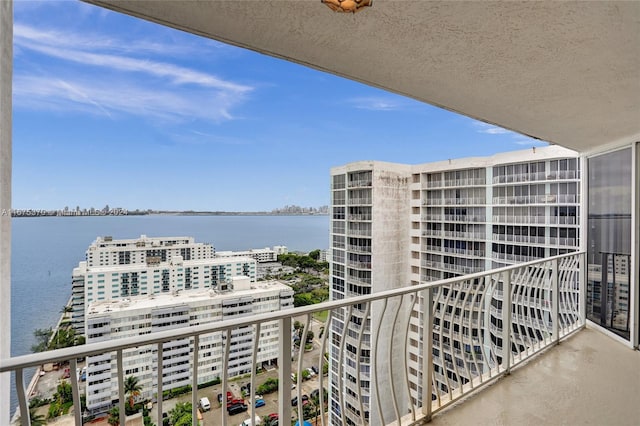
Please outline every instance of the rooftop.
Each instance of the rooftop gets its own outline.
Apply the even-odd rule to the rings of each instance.
[[[279,281],[274,280],[272,281],[263,281],[256,283],[252,283],[248,289],[244,289],[220,292],[208,289],[183,290],[176,294],[163,294],[136,296],[118,300],[99,301],[91,303],[87,309],[87,313],[91,315],[97,315],[108,312],[114,312],[138,309],[149,309],[174,305],[187,302],[210,300],[221,300],[237,297],[245,297],[259,295],[267,292],[292,290],[290,287]]]

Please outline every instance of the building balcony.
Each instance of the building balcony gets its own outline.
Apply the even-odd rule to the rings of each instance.
[[[523,216],[519,215],[515,216],[509,215],[493,215],[493,222],[497,224],[503,223],[508,225],[519,224],[547,224],[548,222],[547,218],[541,215],[537,216]]]
[[[15,372],[17,395],[22,413],[26,411],[31,389],[26,389],[23,377],[24,369],[52,362],[69,363],[73,372],[77,367],[77,358],[107,355],[118,367],[114,373],[112,395],[119,395],[120,412],[124,414],[123,375],[123,365],[131,349],[150,346],[156,351],[153,382],[159,392],[168,387],[157,375],[170,373],[161,361],[169,342],[190,341],[189,362],[180,367],[190,369],[189,383],[195,388],[199,382],[198,373],[191,367],[199,356],[198,342],[207,335],[218,334],[229,338],[239,331],[259,336],[261,327],[276,323],[279,330],[278,365],[280,402],[279,418],[291,418],[290,396],[292,371],[301,381],[303,366],[308,364],[304,353],[292,364],[292,327],[294,318],[305,318],[302,340],[312,325],[312,313],[329,310],[322,337],[315,341],[321,353],[334,353],[330,361],[342,372],[353,363],[357,383],[365,379],[377,384],[350,398],[348,406],[369,408],[371,415],[382,411],[385,424],[409,424],[430,419],[441,424],[492,423],[498,412],[505,423],[515,424],[533,419],[542,423],[554,423],[561,412],[565,423],[625,424],[640,419],[640,409],[635,400],[640,389],[640,353],[632,351],[597,331],[585,328],[586,272],[584,251],[445,280],[314,305],[121,339],[0,360],[0,372]],[[347,341],[355,347],[355,354],[365,350],[378,355],[364,358],[371,367],[369,374],[360,374],[362,358],[350,359],[345,350],[334,352],[328,346]],[[336,319],[369,314],[378,309],[369,329],[352,322],[345,328]],[[409,363],[415,362],[416,341],[424,349],[420,357],[424,380],[410,374]],[[251,347],[244,356],[249,364],[256,363],[260,339],[252,339]],[[491,383],[496,383],[478,397],[445,411],[450,406]],[[518,311],[544,310],[544,321],[533,321]],[[77,376],[71,375],[74,402],[79,406],[80,396]],[[227,387],[234,369],[220,368],[223,389]],[[223,348],[222,366],[230,366],[232,344]],[[497,295],[510,309],[492,309],[490,301]],[[490,315],[511,327],[498,328],[483,320]],[[399,363],[390,369],[387,357],[404,352]],[[163,412],[163,400],[157,400],[153,409],[160,417]],[[536,294],[535,303],[521,291],[524,287]],[[341,375],[334,388],[343,389],[348,385]],[[219,424],[226,425],[231,421],[223,409]],[[82,412],[74,410],[76,424],[82,424]],[[333,397],[330,390],[329,400],[347,402],[339,395]],[[254,389],[258,379],[254,372],[250,379]],[[191,403],[197,408],[197,396],[194,392]],[[505,347],[513,348],[507,357],[503,355]],[[392,342],[408,342],[403,349]],[[321,371],[325,361],[320,359],[317,366]],[[534,329],[535,333],[519,334],[527,329]],[[375,388],[384,389],[384,395],[375,392]],[[296,392],[301,399],[300,381]],[[446,354],[435,348],[450,349]],[[346,416],[346,403],[340,413]],[[28,419],[24,417],[21,424],[28,425]],[[417,330],[409,324],[420,324]]]
[[[637,368],[640,363],[640,352],[632,351],[596,330],[588,327],[551,350],[547,351],[487,389],[482,394],[433,417],[431,425],[480,424],[530,424],[551,425],[555,424],[582,425],[588,424],[627,425],[637,424],[640,414],[640,406],[637,401],[637,396],[640,392],[640,373]]]

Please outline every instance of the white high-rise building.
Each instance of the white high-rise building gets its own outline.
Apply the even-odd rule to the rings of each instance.
[[[143,235],[139,238],[115,240],[110,237],[99,238],[90,245],[86,253],[86,260],[80,263],[72,272],[72,324],[78,333],[85,335],[85,317],[87,305],[93,302],[115,300],[141,295],[172,293],[184,290],[216,288],[235,276],[247,276],[254,282],[256,278],[256,260],[246,257],[216,258],[213,246],[205,243],[197,243],[190,237],[149,238]]]
[[[136,336],[193,325],[200,325],[293,308],[293,290],[285,284],[275,281],[252,283],[248,277],[234,277],[228,286],[219,286],[217,290],[188,290],[175,294],[153,294],[107,301],[97,301],[89,303],[86,317],[87,327],[87,342],[97,342],[112,339]],[[118,397],[118,382],[112,379],[117,371],[116,353],[108,353],[103,355],[89,357],[87,361],[87,406],[89,410],[98,411],[108,409]],[[164,343],[163,348],[163,391],[191,384],[193,369],[190,359],[194,344],[193,339],[183,339]],[[123,356],[124,377],[134,376],[142,388],[140,399],[152,399],[157,393],[157,345],[147,345],[124,351]],[[210,382],[222,378],[225,341],[225,333],[218,332],[201,336],[199,340],[198,384]],[[253,327],[243,327],[232,330],[230,343],[232,354],[226,367],[229,378],[252,373]],[[280,335],[277,321],[261,325],[256,365],[269,365],[277,362]]]
[[[410,166],[377,162],[357,162],[332,169],[331,269],[331,296],[334,300],[463,275],[576,250],[579,245],[580,172],[578,153],[556,146],[550,146],[480,158],[469,158]],[[381,412],[394,416],[392,401],[384,396],[391,381],[399,380],[394,392],[407,392],[398,377],[405,372],[388,367],[404,363],[404,352],[397,354],[403,359],[394,359],[393,355],[369,353],[372,326],[391,327],[395,324],[406,324],[406,318],[390,321],[380,321],[384,311],[373,303],[366,317],[366,306],[354,307],[348,319],[345,311],[335,319],[331,330],[330,413],[332,425],[341,424],[341,415],[345,415],[347,424],[358,424],[361,413],[372,425],[387,424],[389,419],[381,419],[379,413],[368,411],[368,399],[378,397],[376,386],[365,379],[375,364],[378,383],[384,383],[379,400],[390,408]],[[448,392],[446,381],[452,388],[471,379],[457,376],[455,363],[465,362],[464,354],[473,352],[479,370],[484,369],[483,360],[477,360],[477,348],[471,346],[476,330],[449,330],[446,324],[434,324],[434,360],[435,376],[449,379],[437,381],[437,392]],[[411,397],[416,407],[422,399],[420,335],[422,324],[419,313],[415,311],[410,320],[408,370]],[[492,333],[490,338],[500,339],[501,326],[494,317],[487,319],[487,329],[479,332]],[[463,316],[474,315],[461,307],[447,306],[446,298],[434,308]],[[367,325],[363,338],[348,330],[342,343],[343,329],[351,323]],[[487,301],[496,309],[501,309],[501,299]],[[539,318],[531,318],[531,324],[545,320],[544,307]],[[351,401],[349,395],[363,395],[363,406],[355,398]],[[536,328],[532,325],[529,338],[536,338]],[[401,315],[411,315],[405,310],[400,310]],[[382,330],[379,335],[391,335]],[[342,354],[344,362],[337,362]]]

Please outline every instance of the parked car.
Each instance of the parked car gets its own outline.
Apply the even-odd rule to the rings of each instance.
[[[228,414],[230,415],[234,415],[247,411],[248,408],[246,404],[234,404],[232,405],[227,407]]]
[[[256,408],[261,407],[265,405],[265,403],[264,399],[256,399],[255,402],[255,406]]]
[[[227,401],[229,402],[233,400],[234,398],[233,392],[227,391]],[[222,404],[223,395],[220,392],[217,396],[218,403]]]
[[[260,417],[256,415],[253,421],[251,419],[247,419],[242,422],[239,426],[255,426],[260,425],[262,421]]]
[[[204,411],[209,411],[211,408],[210,402],[208,398],[206,397],[202,397],[199,401],[200,408]]]
[[[317,367],[315,365],[311,367],[312,371],[316,374],[318,374],[319,371]]]
[[[291,402],[293,407],[298,405],[298,398],[297,396],[293,398]],[[302,400],[303,401],[308,401],[309,398],[308,395],[305,394],[301,396]]]
[[[229,407],[233,405],[241,404],[245,404],[245,400],[240,398],[236,398],[232,399],[228,399],[227,403],[227,407]]]

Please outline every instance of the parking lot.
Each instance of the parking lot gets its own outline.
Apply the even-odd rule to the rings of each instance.
[[[203,397],[207,397],[211,404],[211,410],[202,413],[205,426],[222,424],[222,416],[228,413],[218,401],[217,396],[223,392],[221,384],[204,389],[198,390],[198,400]],[[266,405],[254,409],[256,415],[263,417],[278,412],[278,391],[273,393],[262,395]],[[314,339],[313,349],[304,353],[303,364],[304,368],[318,365],[320,355],[319,341]],[[252,418],[252,410],[249,406],[247,411],[234,415],[228,416],[227,425],[238,426],[246,419]],[[168,413],[178,402],[191,402],[191,392],[163,402],[163,412]],[[310,395],[314,389],[319,389],[319,375],[302,382],[301,395]],[[241,387],[250,382],[250,378],[246,378],[233,380],[228,383],[228,390],[241,399]],[[278,378],[278,369],[261,372],[256,377],[256,387],[263,383],[270,378]],[[157,412],[155,404],[150,414],[153,422],[159,425],[163,424],[157,421]],[[287,397],[289,402],[298,395],[297,389],[293,389]],[[291,366],[293,371],[297,368],[297,353]],[[315,336],[319,335],[317,328],[322,324],[315,322],[314,327]],[[297,410],[292,406],[292,414],[297,420]],[[327,388],[327,381],[325,376],[323,386]],[[245,398],[245,403],[249,404],[249,399]]]

